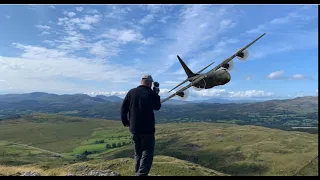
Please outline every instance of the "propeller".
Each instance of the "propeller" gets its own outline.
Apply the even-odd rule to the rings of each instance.
[[[234,61],[232,60],[230,61],[226,64],[221,67],[221,69],[225,69],[229,72],[231,72],[234,68]]]
[[[186,100],[189,96],[189,89],[184,90],[186,91],[180,92],[181,93],[177,94],[177,97],[181,100]],[[178,91],[183,88],[181,87],[176,91]]]
[[[249,55],[249,53],[247,49],[244,50],[240,53],[237,55],[237,59],[241,61],[243,61],[247,59]],[[241,48],[238,49],[238,50],[239,51]]]

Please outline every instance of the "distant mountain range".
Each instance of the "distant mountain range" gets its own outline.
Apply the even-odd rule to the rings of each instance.
[[[20,94],[14,94],[0,95],[0,101],[12,102],[16,102],[30,100],[42,101],[61,102],[66,101],[64,100],[71,101],[75,101],[73,102],[88,104],[93,103],[93,104],[97,103],[101,103],[105,101],[116,102],[121,102],[124,100],[123,99],[117,96],[110,96],[98,95],[94,97],[84,94],[62,95],[52,94],[40,92],[32,92],[34,93]],[[205,100],[186,101],[174,99],[171,99],[165,103],[180,105],[190,103],[218,103],[222,104],[233,103],[247,103],[260,102],[257,100],[231,100],[219,98],[214,98]]]
[[[231,100],[215,98],[201,101],[184,101],[171,99],[163,104],[161,110],[155,113],[156,117],[158,123],[171,122],[193,122],[197,121],[214,122],[223,122],[241,124],[260,125],[268,127],[291,127],[318,126],[318,97],[309,96],[291,99],[279,100],[270,100],[262,102],[254,101]],[[99,95],[94,97],[84,94],[60,95],[38,92],[24,94],[14,94],[0,95],[0,120],[10,119],[15,118],[21,115],[28,114],[35,112],[50,113],[55,113],[74,116],[99,118],[120,120],[120,107],[123,99],[116,96],[107,96]]]

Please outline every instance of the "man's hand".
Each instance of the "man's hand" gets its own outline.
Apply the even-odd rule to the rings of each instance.
[[[153,91],[158,94],[159,94],[160,90],[158,87],[153,87]]]
[[[153,85],[154,85],[153,89],[154,93],[155,91],[158,95],[160,91],[159,87],[159,83],[158,82],[154,82]]]

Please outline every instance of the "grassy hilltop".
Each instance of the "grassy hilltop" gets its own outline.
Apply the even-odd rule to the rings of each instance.
[[[318,135],[300,132],[279,130],[261,127],[211,123],[180,123],[160,124],[156,126],[156,155],[155,162],[151,174],[156,175],[293,175],[318,154]],[[0,149],[0,174],[17,171],[21,169],[35,168],[46,174],[61,175],[68,172],[75,172],[78,167],[84,165],[94,168],[109,168],[118,172],[123,175],[133,175],[133,152],[128,130],[118,121],[114,121],[42,114],[37,114],[13,120],[0,121]],[[318,167],[317,163],[312,163],[301,171],[301,175],[318,175]],[[80,157],[85,159],[79,159],[79,155],[86,153],[88,154]],[[59,170],[61,167],[65,171]]]

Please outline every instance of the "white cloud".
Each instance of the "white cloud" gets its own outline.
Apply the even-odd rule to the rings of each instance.
[[[69,19],[65,17],[63,18],[58,18],[58,25],[64,25],[67,30],[76,30],[77,28],[76,26],[83,30],[88,30],[92,29],[92,25],[97,23],[100,21],[101,17],[100,15],[86,15],[82,18],[71,18]]]
[[[143,37],[141,33],[134,31],[136,30],[129,29],[125,29],[121,30],[117,29],[109,29],[109,31],[103,34],[102,37],[106,38],[110,38],[111,39],[116,40],[122,43],[135,42],[139,42],[145,44],[150,44],[152,41],[152,39],[148,38],[147,39]]]
[[[64,14],[70,17],[71,18],[75,16],[77,14],[74,12],[70,12],[64,11]]]
[[[11,16],[8,15],[4,17],[8,18],[6,19],[11,19]]]
[[[299,91],[296,95],[296,97],[303,97],[304,96],[304,92],[302,90],[300,93]]]
[[[252,76],[248,76],[247,75],[246,80],[251,80],[252,78]]]
[[[246,31],[247,35],[251,37],[257,36],[263,33],[267,33],[265,37],[259,41],[262,43],[257,43],[254,47],[250,54],[250,60],[257,59],[265,57],[269,55],[274,55],[291,51],[297,51],[303,49],[318,48],[318,29],[314,29],[306,28],[313,23],[313,19],[317,18],[316,11],[315,9],[310,10],[303,7],[299,7],[299,8],[293,11],[282,17],[278,17],[270,20],[265,23],[257,25],[255,28],[250,29]],[[262,42],[265,39],[266,39],[266,42]],[[291,28],[287,29],[289,25]]]
[[[261,90],[246,90],[248,91],[243,91],[235,92],[233,91],[229,92],[229,97],[246,98],[251,98],[266,97],[270,97],[274,94],[270,92],[265,92]]]
[[[52,33],[45,31],[40,34],[41,35],[50,35]]]
[[[219,35],[231,29],[229,28],[224,28],[227,23],[228,22],[223,20],[230,20],[235,22],[242,17],[237,15],[237,13],[232,6],[226,6],[222,7],[218,6],[194,5],[185,6],[180,12],[173,11],[169,13],[178,13],[178,22],[170,26],[166,26],[166,37],[172,41],[168,44],[164,44],[162,49],[163,55],[159,57],[159,63],[151,65],[150,66],[156,77],[157,76],[165,72],[178,62],[176,58],[171,58],[168,56],[173,55],[183,57],[192,56],[185,63],[189,65],[194,71],[199,70],[205,66],[202,64],[209,64],[215,59],[222,59],[222,55],[228,51],[228,49],[233,47],[228,45],[228,48],[213,47],[212,42],[218,41]],[[183,73],[180,69],[180,74]],[[174,15],[171,16],[176,19]],[[156,68],[160,66],[163,68]]]
[[[275,79],[290,80],[305,80],[310,79],[305,76],[301,74],[295,74],[290,77],[283,76],[284,72],[284,70],[279,70],[281,71],[277,71],[270,73],[267,77],[267,79]]]
[[[89,24],[79,24],[79,28],[83,30],[91,30],[93,27]]]
[[[51,27],[44,25],[36,25],[36,28],[43,30],[50,30],[51,28]]]
[[[162,96],[164,95],[167,96],[170,90],[171,89],[167,89],[161,88],[160,89],[159,95]]]
[[[227,28],[231,28],[235,26],[235,22],[231,21],[233,20],[228,19],[226,20],[224,20],[220,21],[220,28],[222,29]]]
[[[190,94],[191,96],[202,97],[217,97],[225,95],[227,95],[227,93],[225,89],[205,89],[200,91],[196,91],[192,89],[188,90],[192,92]]]
[[[154,18],[155,17],[151,14],[149,14],[145,16],[140,20],[140,24],[147,24],[152,22]]]
[[[296,74],[292,76],[292,79],[305,79],[305,76],[301,74]]]
[[[211,97],[230,98],[263,98],[270,97],[274,95],[272,92],[266,92],[262,90],[256,90],[236,91],[228,91],[225,89],[218,89],[214,88],[210,89],[206,89],[199,91],[194,90],[193,88],[189,88],[188,90],[190,93],[190,97]],[[171,94],[167,92],[170,90],[168,89],[164,89],[163,93],[160,95],[167,96]],[[160,93],[162,90],[161,88],[161,90]]]
[[[133,68],[119,65],[107,62],[101,59],[89,59],[67,54],[67,52],[55,49],[50,49],[34,46],[29,46],[17,43],[13,44],[18,48],[24,50],[20,57],[6,57],[0,56],[0,64],[1,78],[7,81],[15,91],[27,92],[38,91],[56,92],[60,91],[77,92],[91,89],[84,84],[75,84],[77,83],[63,80],[69,78],[81,80],[105,81],[105,83],[110,85],[115,82],[123,81],[141,76],[140,72]]]
[[[217,48],[222,48],[226,46],[231,44],[235,44],[239,42],[239,39],[233,38],[221,38],[223,39],[214,46]]]
[[[195,97],[204,97],[211,98],[215,97],[224,98],[263,98],[272,97],[274,93],[269,92],[265,92],[261,90],[257,90],[237,91],[239,92],[231,91],[229,92],[224,89],[212,89],[208,90],[204,90],[200,91],[190,90],[190,98]],[[126,95],[128,91],[117,91],[107,92],[101,91],[103,92],[92,92],[84,93],[93,96],[99,95],[112,96],[124,96]],[[159,94],[162,98],[166,97],[172,93],[174,92],[169,93],[170,89],[160,88],[160,90]],[[173,97],[177,99],[177,96]]]
[[[166,81],[162,84],[176,84],[177,85],[181,83],[182,82],[176,81]]]
[[[97,56],[100,57],[114,56],[118,54],[120,52],[119,45],[115,42],[107,43],[107,44],[102,41],[98,41],[92,45],[92,47],[89,52],[92,54]]]
[[[317,94],[318,93],[318,89],[316,89]]]
[[[127,94],[127,91],[114,91],[110,92],[88,92],[83,94],[85,94],[93,96],[101,95],[108,96],[123,96]]]
[[[85,9],[82,7],[76,7],[76,10],[80,12],[81,12]]]
[[[278,79],[283,77],[280,77],[284,74],[284,70],[279,70],[281,71],[276,71],[271,73],[266,77],[269,79]]]
[[[107,20],[109,19],[126,20],[125,17],[131,10],[131,8],[130,7],[120,8],[118,8],[122,6],[112,6],[112,11],[105,13],[104,16]]]
[[[90,14],[98,14],[100,12],[95,9],[90,9],[86,12]]]
[[[291,12],[284,16],[273,19],[265,23],[259,25],[255,28],[248,30],[247,33],[252,34],[260,34],[266,32],[266,31],[269,32],[273,31],[273,32],[280,28],[281,26],[286,25],[290,23],[298,24],[305,24],[309,22],[313,19],[318,17],[315,14],[311,15],[309,11],[311,10],[307,9],[306,9],[303,7]]]
[[[171,17],[169,16],[164,16],[160,18],[159,21],[160,22],[165,23],[163,24],[167,23],[167,20]]]
[[[49,5],[51,6],[47,6],[50,7],[48,8],[55,9],[55,6]]]
[[[0,89],[3,90],[7,90],[5,91],[9,90],[13,89],[12,88],[10,84],[9,84],[7,80],[4,80],[0,79]]]

